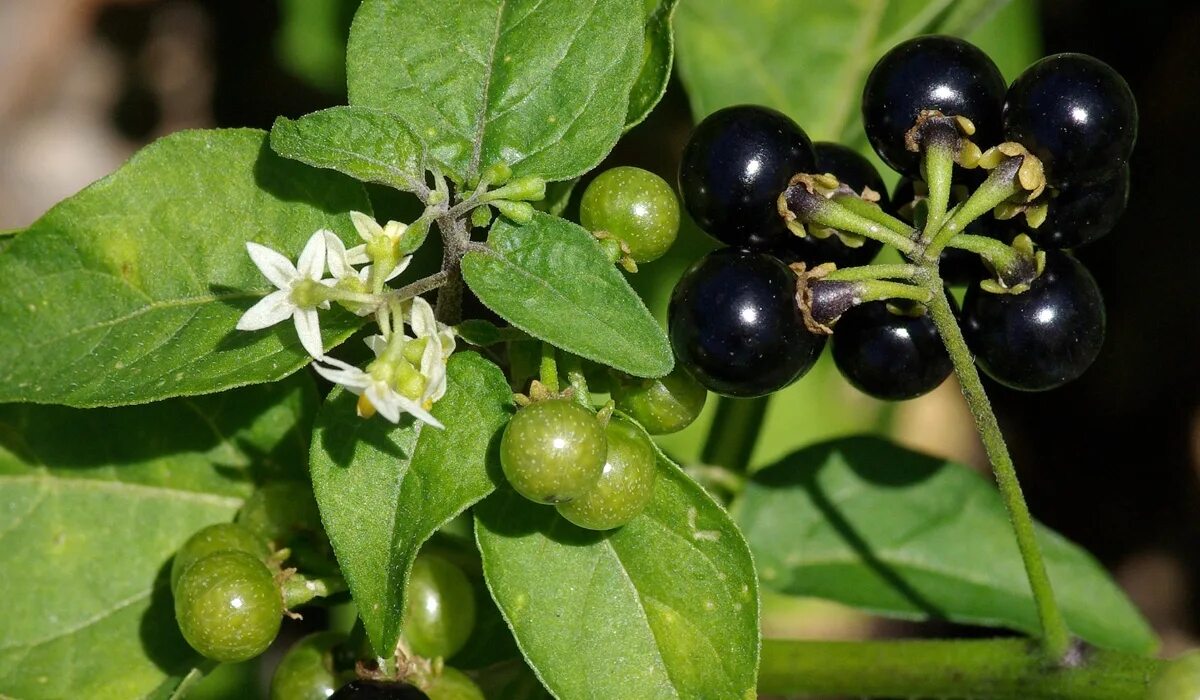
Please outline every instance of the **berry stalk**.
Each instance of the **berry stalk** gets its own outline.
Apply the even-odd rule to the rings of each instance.
[[[744,473],[747,469],[763,425],[770,396],[742,399],[721,396],[718,402],[716,412],[700,458],[704,464],[718,466],[735,473]]]
[[[927,287],[931,295],[927,308],[950,355],[964,396],[975,420],[976,426],[995,476],[998,487],[1010,518],[1030,585],[1042,630],[1042,647],[1046,657],[1059,664],[1066,656],[1071,644],[1070,633],[1055,599],[1036,536],[1033,520],[1024,498],[1014,465],[974,362],[945,293],[942,280],[935,272]]]
[[[1141,697],[1146,693],[1149,681],[1164,662],[1124,653],[1090,650],[1081,664],[1067,668],[1049,667],[1028,641],[1019,639],[834,642],[764,639],[762,647],[758,690],[763,694],[786,696],[953,697],[1022,700],[1041,697],[1068,700],[1122,700]]]

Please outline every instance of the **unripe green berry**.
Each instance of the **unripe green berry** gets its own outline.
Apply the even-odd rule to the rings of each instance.
[[[270,551],[264,538],[247,528],[235,523],[218,523],[201,529],[191,536],[178,551],[173,559],[170,578],[172,591],[174,590],[182,573],[195,562],[211,554],[223,551],[243,551],[264,562],[270,557]]]
[[[1145,700],[1200,700],[1200,651],[1192,651],[1170,661],[1152,680]]]
[[[551,399],[533,403],[519,410],[506,427],[501,443],[501,466],[508,480],[519,493],[533,501],[548,504],[568,502],[582,496],[595,486],[603,470],[606,452],[604,431],[596,417],[591,411],[568,399]]]
[[[622,241],[629,247],[631,257],[638,263],[650,262],[664,255],[675,240],[679,229],[680,213],[678,200],[669,184],[659,176],[635,167],[623,166],[606,170],[593,180],[583,194],[580,205],[580,222],[587,229],[593,231],[606,231]]]
[[[443,667],[441,674],[432,679],[423,689],[431,700],[486,700],[482,690],[468,677],[462,672],[450,667]]]
[[[403,622],[403,636],[414,653],[427,658],[447,658],[458,652],[466,643],[474,627],[476,614],[474,592],[468,579],[461,569],[452,563],[436,555],[422,554],[414,562],[408,583]]]
[[[319,632],[304,637],[293,645],[282,658],[273,675],[270,688],[270,700],[325,700],[350,679],[351,673],[337,673],[333,666],[333,648],[346,640],[345,635],[333,632]]]
[[[641,513],[653,498],[655,481],[657,474],[657,459],[652,443],[643,431],[625,418],[614,416],[606,426],[607,458],[601,477],[595,487],[581,497],[556,507],[559,513],[577,526],[594,530],[606,530],[622,526]]]
[[[283,608],[281,593],[271,572],[263,562],[246,552],[229,550],[212,554],[191,564],[180,576],[175,589],[175,608],[176,618],[184,638],[197,652],[213,660],[232,663],[254,658],[267,649],[278,634]]]
[[[681,367],[677,367],[670,375],[657,379],[624,378],[614,384],[612,394],[617,408],[632,417],[652,435],[668,434],[684,429],[698,417],[706,402],[707,390]]]

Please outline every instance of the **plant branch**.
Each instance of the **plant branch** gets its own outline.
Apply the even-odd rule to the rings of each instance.
[[[1009,157],[992,170],[982,185],[957,207],[929,242],[924,255],[925,259],[936,261],[940,253],[952,238],[963,232],[970,223],[981,216],[990,212],[998,205],[1023,190],[1019,177],[1019,172],[1023,161],[1021,157]]]
[[[1054,698],[1062,700],[1124,700],[1143,697],[1154,673],[1163,665],[1161,661],[1127,654],[1087,649],[1078,664],[1064,668],[1050,667],[1029,641],[1020,639],[835,642],[765,639],[763,643],[759,675],[759,691],[766,695],[875,697],[988,698],[995,700],[1028,700],[1032,698]]]
[[[939,275],[933,274],[927,286],[931,296],[927,307],[952,360],[964,396],[975,420],[976,427],[994,472],[996,481],[1010,518],[1030,585],[1043,633],[1042,642],[1046,657],[1057,663],[1064,658],[1070,647],[1070,634],[1056,602],[1037,539],[1033,520],[1023,496],[1014,465],[979,375],[944,290],[944,284]]]
[[[440,271],[387,293],[389,302],[399,302],[408,300],[425,293],[442,287],[449,281],[449,273],[445,271]]]
[[[447,275],[439,292],[435,314],[440,321],[449,325],[456,325],[461,319],[461,310],[463,291],[463,282],[461,274],[461,260],[470,245],[470,235],[465,222],[461,219],[442,216],[437,221],[443,244],[443,259],[441,273]]]

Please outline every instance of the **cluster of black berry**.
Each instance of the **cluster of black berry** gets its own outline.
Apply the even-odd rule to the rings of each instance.
[[[961,314],[963,333],[982,370],[1001,383],[1023,390],[1047,390],[1077,377],[1094,361],[1104,337],[1104,308],[1097,286],[1087,270],[1064,249],[1078,247],[1107,234],[1125,207],[1137,118],[1136,105],[1125,81],[1106,64],[1082,54],[1062,54],[1039,60],[1007,87],[993,61],[977,47],[956,38],[932,35],[904,42],[887,53],[872,70],[864,90],[862,106],[867,139],[884,162],[904,176],[889,199],[879,172],[864,157],[836,143],[815,143],[788,117],[766,107],[740,106],[718,111],[698,124],[683,152],[678,183],[686,209],[699,226],[729,247],[711,253],[686,271],[675,288],[669,312],[670,337],[678,359],[706,388],[728,396],[759,396],[785,387],[812,367],[824,344],[823,329],[806,320],[794,270],[839,269],[869,264],[882,247],[878,240],[832,226],[791,227],[782,194],[803,175],[822,179],[825,194],[872,218],[871,209],[906,223],[914,248],[907,256],[919,265],[929,243],[924,216],[926,150],[945,135],[926,123],[950,129],[953,143],[952,206],[963,202],[988,179],[988,168],[998,178],[1004,161],[1030,190],[972,221],[962,233],[998,239],[1027,261],[1024,278],[1002,275],[976,253],[949,246],[935,261],[945,284],[969,284]],[[890,400],[913,398],[938,387],[954,366],[923,304],[899,298],[847,303],[827,320],[833,328],[832,354],[841,372],[864,393]]]

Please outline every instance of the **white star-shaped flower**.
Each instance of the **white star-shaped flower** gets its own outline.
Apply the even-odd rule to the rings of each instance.
[[[431,403],[441,399],[447,389],[446,364],[454,350],[456,342],[453,330],[448,326],[437,321],[432,307],[426,300],[418,296],[413,298],[408,322],[416,339],[429,338],[422,355],[420,371],[427,381],[426,396]]]
[[[352,393],[365,398],[376,411],[391,422],[398,423],[401,415],[406,412],[419,420],[438,429],[444,428],[443,424],[434,417],[419,403],[399,393],[387,381],[359,368],[332,357],[326,357],[322,361],[325,365],[319,363],[314,365],[317,372],[330,381],[342,386]],[[374,349],[376,345],[368,343]]]
[[[261,272],[277,289],[267,295],[244,313],[235,327],[240,330],[261,330],[292,317],[302,346],[312,357],[320,359],[324,356],[317,310],[330,308],[328,299],[320,300],[312,294],[313,285],[328,285],[322,278],[325,270],[327,248],[324,230],[319,230],[309,238],[295,266],[280,253],[268,247],[252,242],[246,244],[249,255]]]

